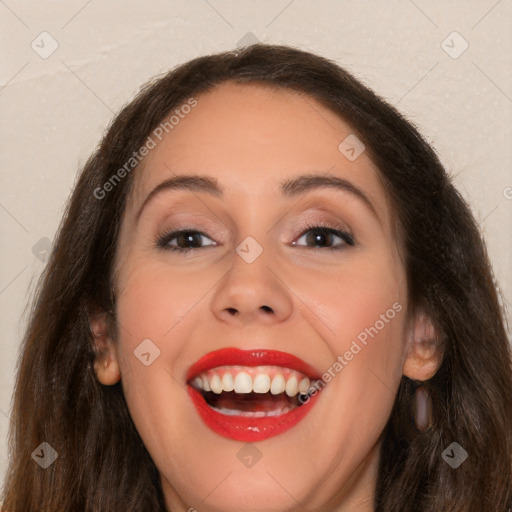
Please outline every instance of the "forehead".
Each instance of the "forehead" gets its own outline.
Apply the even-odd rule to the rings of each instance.
[[[350,124],[310,96],[285,89],[256,84],[238,84],[227,82],[193,98],[196,103],[187,100],[181,105],[190,104],[193,108],[183,108],[178,105],[163,121],[158,137],[152,135],[156,143],[137,170],[130,204],[135,209],[157,184],[178,175],[193,174],[213,176],[229,196],[243,200],[245,204],[280,194],[280,183],[301,174],[314,174],[340,177],[349,180],[364,191],[371,199],[384,223],[388,221],[389,211],[385,192],[379,178],[379,172],[364,150],[355,160],[350,160],[340,149],[340,144],[354,137]],[[173,121],[165,125],[165,120]]]

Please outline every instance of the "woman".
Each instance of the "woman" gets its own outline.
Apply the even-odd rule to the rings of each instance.
[[[227,52],[192,60],[149,84],[119,113],[79,177],[42,281],[24,342],[14,399],[11,461],[5,486],[4,509],[14,512],[33,510],[346,511],[504,511],[511,506],[511,356],[488,258],[473,217],[429,145],[400,114],[339,66],[321,57],[288,47],[257,44],[238,52]]]

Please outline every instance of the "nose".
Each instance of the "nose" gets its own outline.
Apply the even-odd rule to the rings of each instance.
[[[252,264],[247,262],[235,252],[232,268],[221,281],[213,296],[211,304],[215,316],[223,322],[235,324],[242,326],[260,322],[266,325],[285,321],[291,314],[293,307],[292,292],[280,276],[277,267],[271,265],[272,261],[267,261],[265,250]]]

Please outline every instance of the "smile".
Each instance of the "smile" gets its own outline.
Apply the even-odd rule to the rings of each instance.
[[[295,356],[284,352],[259,349],[249,351],[232,348],[227,348],[209,353],[194,364],[190,369],[187,376],[188,392],[201,418],[210,429],[224,437],[247,442],[263,440],[287,431],[303,419],[313,406],[318,395],[309,396],[312,386],[319,378],[317,372],[309,365]]]

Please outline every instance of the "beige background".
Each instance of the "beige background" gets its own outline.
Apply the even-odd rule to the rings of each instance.
[[[322,1],[286,0],[237,1],[228,0],[154,1],[150,2],[83,0],[28,1],[0,0],[1,64],[0,68],[1,154],[0,221],[2,232],[0,275],[1,352],[0,363],[0,485],[8,462],[6,439],[15,366],[26,317],[23,313],[33,287],[44,266],[44,254],[54,236],[79,166],[85,162],[113,115],[149,78],[198,55],[229,49],[256,39],[266,42],[289,44],[335,59],[405,113],[433,144],[461,192],[469,200],[487,242],[496,276],[507,302],[512,304],[512,142],[512,0],[449,1],[439,0]]]

